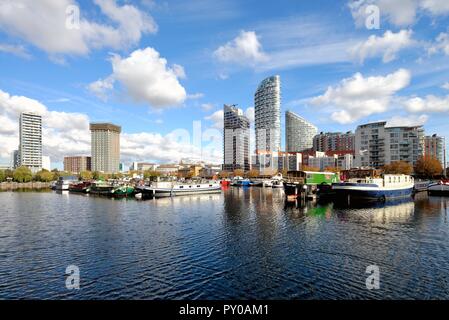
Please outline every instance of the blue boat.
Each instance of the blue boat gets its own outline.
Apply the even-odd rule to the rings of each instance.
[[[367,177],[363,179],[351,179],[345,182],[335,183],[332,184],[332,189],[335,193],[336,199],[340,201],[365,200],[384,201],[394,199],[410,197],[412,194],[414,187],[414,178],[408,175],[402,175],[386,174],[379,178],[371,177]]]
[[[250,180],[248,179],[243,179],[235,181],[235,186],[245,187],[249,187],[251,184]]]

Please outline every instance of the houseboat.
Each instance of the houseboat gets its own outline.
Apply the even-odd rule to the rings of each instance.
[[[208,182],[188,182],[184,183],[168,181],[153,182],[149,188],[155,198],[162,197],[169,197],[185,195],[201,194],[210,193],[221,193],[221,186],[218,182],[214,181]]]
[[[446,179],[429,185],[427,190],[428,190],[429,195],[438,195],[449,196],[449,180]]]
[[[125,197],[123,198],[129,197],[133,195],[135,190],[134,187],[127,185],[119,185],[121,186],[116,186],[112,189],[108,195],[114,197]]]
[[[340,181],[338,173],[327,172],[299,171],[288,171],[287,176],[284,182],[284,190],[287,197],[293,199],[297,197],[301,194],[308,196],[314,195],[318,192],[320,188],[324,188],[324,186],[329,186]]]
[[[64,176],[60,177],[59,178],[55,185],[55,190],[60,191],[68,191],[71,184],[76,183],[78,180],[78,178],[73,176],[69,176],[63,177]]]
[[[346,182],[334,183],[332,185],[332,189],[336,194],[336,199],[345,201],[356,200],[370,200],[385,201],[391,199],[411,197],[414,187],[414,180],[412,176],[405,175],[386,174],[380,177],[367,177],[363,179],[358,178],[350,179]]]
[[[90,194],[106,196],[109,196],[114,187],[112,184],[101,181],[99,181],[92,184],[90,188]]]
[[[83,193],[89,193],[90,191],[91,182],[85,181],[86,182],[73,183],[69,185],[69,190],[70,192]]]

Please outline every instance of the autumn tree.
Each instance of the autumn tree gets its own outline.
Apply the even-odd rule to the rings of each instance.
[[[341,170],[341,168],[337,167],[327,167],[323,170],[326,172],[339,173]]]
[[[223,179],[228,178],[230,175],[231,174],[227,171],[222,171],[219,173],[219,177]]]
[[[238,176],[242,177],[244,175],[244,171],[241,169],[236,169],[235,171],[234,169],[233,175],[234,177]]]
[[[316,167],[314,167],[303,165],[302,167],[302,171],[304,171],[319,172],[320,170],[320,168]]]
[[[53,173],[45,169],[42,170],[36,173],[35,178],[35,180],[43,182],[49,182],[53,180]]]
[[[413,171],[413,166],[409,163],[405,161],[395,161],[388,164],[383,167],[384,174],[401,174],[410,175]]]
[[[79,175],[80,180],[85,181],[91,180],[93,179],[93,175],[91,171],[81,171]]]
[[[151,177],[156,177],[160,176],[160,173],[156,171],[152,170],[146,170],[144,173],[144,179],[153,178]]]
[[[441,174],[443,170],[442,166],[439,160],[433,157],[429,156],[421,156],[417,161],[415,165],[414,170],[416,175],[421,177],[432,178]]]
[[[4,182],[6,180],[6,176],[4,171],[2,170],[0,170],[0,182]]]
[[[247,174],[247,176],[250,178],[254,178],[258,177],[260,173],[259,172],[258,170],[254,169],[250,170]]]

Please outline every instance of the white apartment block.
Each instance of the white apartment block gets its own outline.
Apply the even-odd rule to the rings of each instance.
[[[355,135],[355,156],[354,165],[358,167],[370,167],[379,168],[392,162],[397,161],[405,161],[413,165],[415,164],[419,157],[423,155],[424,149],[424,129],[420,126],[387,127],[387,122],[381,122],[370,123],[358,126]]]
[[[20,116],[20,140],[18,154],[18,161],[20,166],[27,166],[34,174],[42,169],[42,116],[35,114],[36,113],[23,112]]]

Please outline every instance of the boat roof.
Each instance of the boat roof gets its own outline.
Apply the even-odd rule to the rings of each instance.
[[[326,172],[310,171],[303,171],[304,173],[311,174],[309,173],[318,174],[336,174],[338,173],[330,172]]]

